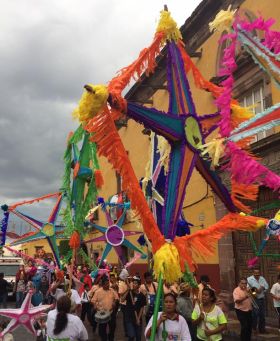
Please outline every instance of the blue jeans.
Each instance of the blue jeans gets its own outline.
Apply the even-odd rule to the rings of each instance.
[[[131,321],[125,321],[126,327],[127,336],[129,341],[141,341],[142,328],[142,324],[138,325],[135,322]]]
[[[255,331],[257,328],[258,327],[260,333],[265,331],[265,299],[263,298],[259,298],[261,299],[255,299],[256,302],[258,306],[258,309],[254,308],[253,309],[253,313],[252,326]]]
[[[20,306],[22,305],[25,295],[25,293],[23,292],[16,292],[16,308],[22,307]]]

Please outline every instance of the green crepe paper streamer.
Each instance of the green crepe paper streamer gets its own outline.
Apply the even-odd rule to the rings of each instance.
[[[90,144],[91,148],[91,152],[93,163],[93,168],[98,170],[99,169],[100,169],[98,160],[97,155],[97,150],[96,143],[91,142],[93,143]]]
[[[72,163],[71,156],[71,145],[68,145],[68,146],[64,154],[64,171],[62,187],[61,189],[66,192],[69,193],[70,193],[70,186],[71,180],[70,182],[71,168],[71,161]]]
[[[251,232],[249,232],[249,236],[252,246],[253,246],[253,250],[256,256],[258,253],[258,252],[255,241],[253,237],[253,233]]]
[[[260,212],[262,211],[278,208],[280,207],[280,200],[275,200],[270,203],[260,208],[253,211],[252,211],[250,215],[255,215]]]
[[[185,263],[185,270],[183,274],[183,281],[187,283],[193,288],[198,288],[198,285],[196,280],[194,276],[190,271],[187,263]]]
[[[75,203],[75,210],[74,223],[77,230],[80,231],[83,227],[84,219],[82,211],[82,207],[84,200],[84,193],[86,180],[78,177],[77,175],[76,182],[76,189],[75,198],[73,198]],[[83,144],[81,149],[79,161],[81,169],[83,167],[89,167],[90,159],[90,148],[88,140],[89,138],[89,134],[85,132],[84,137]],[[72,195],[74,194],[73,192]]]
[[[68,202],[66,208],[62,211],[63,221],[65,226],[64,235],[68,237],[70,237],[72,234],[74,230],[74,226],[72,218],[70,205]]]
[[[161,296],[162,298],[163,288],[163,282],[162,275],[160,272],[158,284],[158,289],[156,295],[155,306],[153,315],[152,328],[151,334],[150,341],[155,341],[156,332],[157,326],[157,321],[160,304]]]
[[[90,267],[92,271],[98,270],[97,269],[97,267],[93,261],[85,252],[82,248],[79,250],[79,254],[85,261]]]
[[[81,141],[83,137],[85,132],[81,124],[76,130],[72,136],[69,140],[69,144],[76,144]]]

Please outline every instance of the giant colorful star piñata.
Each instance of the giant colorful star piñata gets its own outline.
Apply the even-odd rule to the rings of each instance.
[[[5,329],[0,333],[0,337],[3,337],[6,333],[11,332],[17,328],[21,325],[29,332],[36,335],[36,331],[34,327],[35,319],[41,317],[45,311],[52,307],[49,305],[43,305],[36,307],[32,307],[31,303],[31,299],[33,294],[32,292],[28,292],[23,302],[21,307],[17,309],[0,309],[0,315],[10,318],[11,320]]]
[[[16,245],[29,242],[34,241],[41,239],[46,239],[52,251],[57,265],[60,267],[60,261],[59,250],[57,244],[57,237],[62,237],[64,226],[59,225],[55,224],[61,207],[62,199],[62,193],[58,192],[58,193],[51,194],[41,197],[7,206],[8,205],[3,205],[2,209],[6,209],[6,211],[16,215],[16,216],[25,221],[37,230],[37,232],[32,232],[27,235],[22,237],[11,243],[11,245]],[[38,219],[32,217],[19,211],[16,207],[27,204],[31,204],[35,202],[39,202],[45,199],[49,199],[50,198],[57,198],[55,205],[47,221],[42,221]]]
[[[280,178],[258,163],[230,139],[231,131],[241,123],[252,116],[245,109],[238,106],[237,102],[231,98],[231,68],[225,68],[228,79],[219,87],[204,79],[185,51],[179,30],[167,11],[163,11],[153,43],[141,52],[138,59],[119,73],[102,92],[108,91],[107,105],[103,100],[103,105],[84,126],[85,130],[92,134],[91,140],[96,142],[99,154],[105,156],[122,177],[122,185],[132,203],[132,207],[140,214],[145,233],[152,244],[154,255],[154,269],[157,276],[162,272],[171,282],[180,276],[181,270],[174,266],[180,261],[182,271],[186,261],[190,269],[194,270],[192,254],[209,255],[214,249],[215,242],[226,232],[241,229],[253,231],[265,225],[266,220],[251,216],[239,215],[237,207],[247,207],[240,201],[240,197],[256,200],[256,187],[260,184],[279,190]],[[123,116],[123,112],[160,135],[165,137],[171,146],[169,165],[165,186],[164,201],[161,226],[157,226],[139,186],[124,147],[113,122]],[[194,168],[196,168],[224,203],[230,212],[223,219],[212,226],[189,236],[175,237],[177,225],[181,210],[187,184]],[[126,102],[121,94],[132,77],[139,76],[146,69],[146,73],[153,72],[156,65],[155,58],[163,44],[166,44],[168,66],[167,71],[167,81],[169,96],[169,109],[167,113]],[[211,92],[215,98],[219,110],[212,115],[197,115],[186,75],[191,70],[197,86]],[[219,160],[224,150],[226,169],[230,171],[232,176],[232,189],[231,196],[212,168]],[[204,141],[215,128],[219,129],[221,137],[209,142]],[[95,91],[91,85],[86,85],[84,99]],[[245,169],[244,159],[252,172],[241,174],[241,168]],[[87,106],[80,106],[81,113],[85,110]],[[225,60],[226,66],[232,66],[229,62]]]
[[[130,203],[118,204],[106,203],[102,199],[102,210],[105,214],[108,226],[106,227],[100,226],[94,223],[87,222],[87,224],[102,233],[104,235],[83,241],[86,243],[92,243],[96,242],[105,241],[106,245],[104,250],[99,261],[98,267],[100,267],[102,263],[112,249],[114,249],[117,254],[119,259],[124,266],[125,264],[125,260],[123,254],[122,245],[137,252],[141,254],[143,258],[147,258],[143,251],[130,242],[126,237],[137,235],[143,233],[140,231],[131,231],[123,230],[122,226],[123,226],[126,217],[127,211],[130,207]],[[116,222],[112,219],[106,207],[109,205],[112,207],[114,205],[123,210],[120,216]]]

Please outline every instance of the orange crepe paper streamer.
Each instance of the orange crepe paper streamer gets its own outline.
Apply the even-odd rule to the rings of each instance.
[[[56,193],[49,194],[44,196],[33,199],[32,200],[28,200],[16,203],[12,205],[9,205],[9,211],[13,211],[16,207],[27,204],[31,204],[35,202],[40,202],[40,201],[48,198],[57,197],[62,194],[60,192],[56,192]]]
[[[148,206],[145,198],[131,164],[126,151],[116,129],[114,121],[114,117],[119,115],[116,113],[112,112],[112,117],[107,106],[105,107],[103,112],[91,119],[85,128],[88,132],[93,133],[91,140],[97,144],[98,150],[98,154],[106,157],[113,167],[121,176],[123,189],[127,194],[130,199],[132,209],[135,209],[140,216],[143,226],[144,231],[148,238],[151,242],[154,253],[163,245],[165,241],[158,228],[151,211]]]
[[[74,134],[72,131],[70,131],[67,137],[67,144],[71,138]]]
[[[197,67],[195,66],[190,57],[185,50],[183,42],[178,42],[178,47],[181,53],[184,63],[186,74],[190,71],[192,71],[196,87],[200,89],[203,89],[209,91],[213,94],[214,97],[219,97],[223,90],[223,88],[216,85],[211,82],[204,79]]]
[[[73,173],[73,177],[76,178],[80,169],[80,165],[79,162],[77,162],[74,168]]]
[[[231,197],[234,204],[237,207],[243,212],[248,213],[250,213],[252,210],[249,206],[244,204],[241,200],[245,200],[256,201],[258,196],[258,192],[259,186],[254,184],[250,185],[241,184],[236,182],[237,181],[232,180],[231,187]]]
[[[103,186],[104,182],[104,181],[101,170],[96,170],[94,171],[95,183],[96,187],[99,189]]]
[[[69,245],[71,249],[75,249],[79,248],[80,244],[80,236],[78,232],[76,231],[74,231],[71,236],[69,241]]]
[[[191,271],[195,271],[195,266],[191,261],[194,255],[202,257],[206,260],[206,257],[212,256],[215,251],[217,241],[227,233],[241,230],[249,232],[254,232],[267,224],[268,220],[263,218],[252,216],[246,216],[236,213],[229,213],[219,221],[213,225],[205,229],[197,231],[189,235],[181,237],[175,237],[174,244],[177,248],[180,255],[180,262],[182,269],[185,261],[187,262]]]
[[[120,70],[118,75],[111,80],[108,85],[108,90],[112,97],[113,101],[117,101],[119,105],[121,110],[126,110],[126,101],[122,98],[121,94],[124,89],[129,83],[132,78],[136,80],[140,78],[142,73],[145,71],[146,75],[148,75],[153,72],[156,66],[156,56],[160,53],[160,49],[162,44],[162,40],[164,36],[164,32],[160,32],[155,34],[154,39],[152,43],[149,47],[142,50],[139,55],[138,59],[128,66]]]

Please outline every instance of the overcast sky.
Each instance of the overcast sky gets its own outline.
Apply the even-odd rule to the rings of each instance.
[[[12,203],[19,200],[32,198],[59,190],[63,170],[62,159],[68,132],[76,128],[78,124],[72,120],[71,114],[82,93],[82,86],[88,82],[99,84],[108,82],[119,69],[127,65],[135,59],[140,51],[152,41],[160,11],[165,2],[180,27],[200,2],[200,0],[173,0],[167,1],[153,0],[2,0],[0,15],[0,68],[1,80],[0,101],[1,105],[0,118],[0,203]]]

